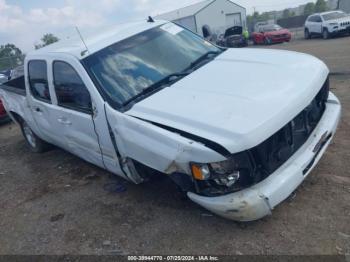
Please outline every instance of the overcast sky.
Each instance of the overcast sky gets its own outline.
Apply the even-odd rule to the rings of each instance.
[[[92,29],[97,30],[103,26],[123,22],[143,19],[150,14],[154,15],[192,4],[201,0],[0,0],[0,44],[13,43],[25,51],[30,51],[39,40],[44,33],[50,32],[62,38],[73,34],[74,30],[74,26],[78,26],[81,30]],[[236,0],[235,2],[247,8],[247,12],[251,13],[255,7],[257,11],[280,10],[289,7],[294,7],[314,0]]]

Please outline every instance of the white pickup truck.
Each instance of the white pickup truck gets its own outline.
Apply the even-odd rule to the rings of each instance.
[[[341,106],[336,96],[329,91],[328,69],[323,62],[309,55],[292,52],[257,49],[223,49],[213,45],[190,31],[164,20],[126,24],[97,35],[80,40],[66,40],[28,54],[25,60],[25,76],[6,83],[0,90],[0,96],[8,113],[21,127],[29,147],[35,152],[43,152],[48,144],[56,145],[96,165],[137,184],[159,173],[168,176],[194,202],[220,216],[239,221],[253,221],[268,215],[300,185],[321,158],[335,133],[341,113]]]

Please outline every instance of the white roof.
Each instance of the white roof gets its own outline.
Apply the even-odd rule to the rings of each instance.
[[[161,14],[156,16],[157,19],[162,19],[172,21],[183,18],[193,16],[200,12],[200,11],[208,6],[218,0],[207,0],[188,6],[169,12]],[[230,0],[225,0],[235,5],[240,7],[244,9],[246,9],[245,8],[235,3]]]
[[[178,19],[195,15],[197,13],[204,8],[216,0],[207,0],[188,6],[169,12],[156,16],[156,18],[161,19],[172,20],[170,21]]]
[[[80,59],[84,58],[102,49],[115,43],[147,30],[163,24],[168,22],[160,20],[158,20],[153,23],[145,22],[147,21],[128,23],[115,26],[103,31],[94,32],[93,34],[86,35],[82,34],[85,44],[84,44],[78,34],[70,39],[66,39],[37,50],[28,53],[27,58],[33,57],[37,55],[42,55],[52,53],[64,53],[73,55]],[[85,43],[87,47],[89,52],[85,52],[86,50]]]
[[[343,11],[339,10],[335,10],[331,11],[328,11],[320,13],[315,13],[309,16],[316,15],[324,15],[337,12],[339,13],[343,13]]]

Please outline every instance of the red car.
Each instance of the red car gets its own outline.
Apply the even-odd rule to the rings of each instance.
[[[289,30],[283,28],[278,25],[274,24],[269,24],[271,25],[266,25],[259,27],[259,32],[254,32],[252,35],[253,40],[254,44],[263,44],[270,45],[268,44],[278,43],[289,42],[291,39],[291,34]]]
[[[7,114],[3,105],[2,101],[0,99],[0,123],[6,122],[10,119],[9,118]]]

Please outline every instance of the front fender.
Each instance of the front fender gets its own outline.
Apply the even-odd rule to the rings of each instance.
[[[203,163],[224,161],[225,157],[200,143],[184,137],[178,134],[164,129],[153,124],[119,112],[106,105],[106,115],[109,123],[114,134],[119,151],[121,156],[124,160],[129,158],[137,161],[151,168],[166,174],[170,174],[177,172],[191,174],[189,163],[190,161]]]

